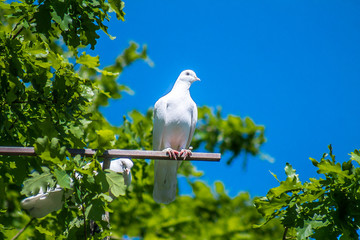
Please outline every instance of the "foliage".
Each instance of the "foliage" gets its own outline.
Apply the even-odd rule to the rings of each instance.
[[[114,12],[118,19],[124,20],[123,2],[119,0],[73,1],[50,0],[28,1],[22,2],[0,3],[0,145],[11,146],[34,146],[37,153],[35,157],[0,156],[0,239],[14,236],[19,229],[31,222],[21,237],[31,239],[70,239],[101,238],[110,234],[110,230],[120,237],[125,234],[147,238],[158,237],[168,237],[176,230],[175,238],[186,238],[194,235],[206,238],[258,239],[276,236],[279,225],[273,224],[265,230],[253,230],[251,226],[262,222],[260,215],[255,212],[248,195],[242,194],[232,199],[227,196],[222,185],[217,182],[215,195],[204,183],[188,181],[194,191],[194,198],[182,196],[170,206],[156,205],[151,196],[153,180],[153,165],[143,160],[136,160],[132,172],[134,180],[130,188],[126,189],[121,176],[110,171],[102,171],[98,160],[103,151],[110,148],[125,149],[152,149],[152,109],[143,114],[135,110],[125,115],[122,126],[113,126],[102,115],[100,108],[108,105],[110,99],[120,99],[123,93],[131,91],[128,87],[117,82],[120,75],[127,66],[138,60],[149,61],[145,46],[141,48],[133,42],[116,60],[113,65],[100,69],[100,58],[91,56],[81,49],[86,47],[95,48],[99,29],[107,33],[104,21],[110,20],[110,12]],[[204,145],[206,149],[232,153],[231,161],[242,151],[255,155],[264,141],[264,128],[254,124],[249,117],[244,120],[234,115],[222,120],[218,111],[215,115],[206,106],[200,109],[200,127],[195,137],[194,148]],[[65,190],[64,208],[41,219],[32,219],[20,208],[20,202],[23,198],[54,187],[58,185]],[[69,155],[66,148],[98,148],[97,154],[92,158]],[[182,164],[181,173],[188,179],[201,176],[189,162]],[[90,236],[90,220],[94,221],[103,230]],[[101,218],[106,211],[112,212],[110,226]],[[109,194],[109,190],[118,199],[109,204],[113,199]],[[189,228],[189,223],[197,225],[196,229]],[[151,226],[157,226],[156,232],[151,232]],[[176,211],[176,219],[168,213]]]
[[[145,46],[139,53],[139,47],[134,43],[110,66],[104,69],[99,69],[99,57],[93,57],[85,53],[78,53],[79,49],[89,45],[93,49],[99,36],[96,31],[100,29],[107,34],[107,27],[102,23],[110,18],[109,11],[115,11],[118,19],[123,19],[123,1],[65,1],[48,0],[5,3],[0,1],[0,64],[1,68],[0,107],[1,136],[0,145],[15,146],[34,146],[39,157],[1,157],[0,174],[1,187],[4,191],[0,198],[2,231],[11,236],[15,228],[19,228],[28,218],[24,213],[20,214],[19,202],[23,197],[19,193],[30,196],[52,188],[57,184],[67,191],[66,207],[58,214],[62,217],[57,221],[53,216],[45,221],[36,220],[32,232],[28,230],[29,236],[36,238],[41,236],[82,237],[89,226],[89,218],[105,229],[99,237],[107,235],[107,225],[100,216],[108,210],[108,203],[112,200],[108,195],[109,187],[116,196],[124,195],[124,184],[116,180],[123,179],[112,172],[103,172],[96,159],[82,159],[78,156],[73,158],[66,152],[66,148],[81,148],[90,146],[99,149],[99,154],[105,149],[112,146],[110,139],[115,139],[113,132],[109,129],[109,125],[99,111],[99,106],[105,106],[109,98],[120,98],[122,93],[129,90],[127,87],[116,83],[117,78],[126,66],[139,59],[147,59]]]
[[[265,216],[268,222],[274,218],[278,218],[287,230],[287,239],[307,239],[311,238],[318,239],[356,239],[360,238],[357,232],[359,228],[360,217],[360,207],[359,203],[360,199],[360,168],[354,166],[353,161],[360,165],[360,153],[356,149],[351,155],[351,159],[340,164],[335,161],[335,157],[332,152],[332,147],[328,146],[330,150],[329,154],[324,154],[320,161],[310,158],[314,166],[318,168],[318,173],[323,175],[326,178],[310,178],[308,182],[302,183],[290,164],[286,164],[285,171],[287,177],[285,181],[281,181],[279,186],[270,190],[266,196],[255,200],[256,207],[263,216]]]
[[[261,229],[254,229],[252,225],[261,223],[265,220],[257,213],[250,198],[248,193],[239,193],[235,198],[230,198],[226,193],[223,185],[220,181],[215,183],[215,191],[201,181],[189,182],[195,196],[178,196],[175,202],[168,205],[156,204],[152,199],[151,193],[142,192],[135,190],[140,187],[144,189],[144,185],[148,185],[149,189],[150,182],[144,182],[140,183],[137,179],[133,190],[129,195],[129,199],[122,198],[112,203],[111,207],[118,210],[111,213],[111,219],[119,224],[113,229],[114,237],[118,236],[127,235],[131,237],[139,236],[143,239],[249,239],[280,239],[283,229],[278,223],[274,222]]]
[[[199,117],[198,130],[195,135],[192,144],[196,147],[200,146],[203,142],[205,145],[205,149],[211,152],[215,152],[215,149],[219,149],[221,153],[230,152],[231,154],[230,158],[227,160],[227,164],[231,164],[234,159],[242,152],[249,154],[255,155],[259,154],[259,148],[266,140],[264,134],[265,129],[264,126],[256,125],[251,118],[247,117],[243,119],[238,116],[230,115],[223,119],[221,116],[221,110],[219,107],[214,114],[209,107],[204,106],[199,109]],[[244,167],[246,164],[246,160],[245,158]]]

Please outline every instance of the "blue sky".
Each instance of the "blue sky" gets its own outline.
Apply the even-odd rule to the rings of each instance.
[[[118,81],[129,86],[136,92],[133,96],[125,95],[123,99],[111,103],[103,112],[110,122],[117,125],[121,124],[123,115],[135,108],[144,112],[169,91],[180,72],[185,69],[193,69],[202,80],[191,87],[191,95],[198,106],[222,107],[224,116],[231,114],[250,117],[258,124],[265,125],[267,141],[261,150],[275,158],[275,163],[271,163],[249,156],[247,170],[243,172],[241,156],[231,167],[225,165],[225,161],[218,163],[195,163],[198,169],[205,172],[203,180],[211,184],[216,180],[223,181],[229,194],[233,196],[241,191],[250,191],[252,196],[265,195],[270,188],[277,186],[277,181],[270,175],[269,170],[278,175],[279,179],[284,179],[285,162],[291,163],[304,181],[317,174],[308,157],[320,159],[323,153],[328,151],[327,146],[332,143],[338,161],[348,160],[348,153],[360,148],[360,118],[358,90],[360,86],[360,1],[304,0],[281,1],[239,0],[217,1],[210,0],[186,1],[159,1],[134,0],[125,2],[126,22],[119,22],[114,17],[108,25],[110,34],[117,37],[114,41],[102,34],[94,52],[90,51],[90,55],[99,55],[102,66],[110,65],[131,41],[147,45],[149,56],[155,64],[152,68],[143,62],[139,62],[126,69]],[[181,193],[187,193],[188,189],[182,183],[180,187]]]

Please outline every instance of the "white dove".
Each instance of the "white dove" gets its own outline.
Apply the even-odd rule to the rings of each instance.
[[[21,201],[21,207],[26,210],[28,210],[30,216],[37,218],[41,218],[54,211],[56,211],[62,208],[63,204],[63,199],[64,191],[58,184],[55,189],[48,189],[45,193],[41,187],[40,190],[38,194],[37,195],[26,198]]]
[[[112,160],[110,163],[110,167],[109,169],[113,171],[118,173],[122,173],[124,181],[124,183],[126,186],[130,186],[132,178],[131,175],[131,171],[130,171],[133,166],[133,162],[128,158],[120,158],[118,159]],[[100,163],[102,168],[103,164],[103,163]]]
[[[22,208],[28,211],[30,216],[37,218],[41,218],[54,211],[56,211],[62,208],[64,202],[63,201],[64,190],[57,184],[55,189],[50,189],[49,187],[45,193],[41,187],[38,194],[34,196],[29,197],[22,200],[21,203]],[[109,169],[115,172],[122,173],[123,175],[125,185],[129,186],[131,182],[131,175],[130,170],[133,166],[133,162],[127,158],[120,158],[111,161]],[[79,178],[83,177],[79,174],[75,173],[75,177]],[[101,166],[104,164],[100,162]]]
[[[155,103],[154,112],[153,137],[153,150],[162,150],[168,152],[170,158],[176,159],[183,156],[184,161],[192,152],[188,149],[194,133],[197,120],[197,107],[190,95],[189,89],[192,83],[200,80],[192,70],[184,70],[179,76],[170,92],[161,98]],[[155,175],[153,195],[154,200],[158,203],[169,203],[175,200],[177,185],[177,170],[181,163],[173,160],[155,160],[155,168],[154,166]]]

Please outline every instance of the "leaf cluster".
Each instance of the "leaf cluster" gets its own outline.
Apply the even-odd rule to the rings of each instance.
[[[302,239],[340,239],[359,239],[358,233],[360,218],[360,207],[359,203],[360,199],[360,168],[355,166],[353,162],[357,165],[360,164],[360,154],[356,149],[351,155],[350,160],[346,161],[341,164],[335,161],[335,157],[332,152],[332,147],[329,146],[330,154],[324,154],[320,161],[311,158],[313,165],[318,168],[318,173],[325,177],[317,179],[313,178],[306,182],[302,183],[295,171],[290,164],[286,163],[285,172],[287,176],[286,181],[281,181],[279,186],[271,189],[266,196],[255,200],[255,204],[259,212],[269,221],[275,218],[279,218],[284,227],[288,229],[285,234],[287,238]]]
[[[60,238],[83,237],[88,232],[90,219],[96,222],[106,230],[108,226],[102,220],[101,216],[105,211],[110,211],[107,206],[111,199],[108,193],[109,188],[116,197],[125,194],[125,185],[121,181],[122,177],[112,172],[103,172],[96,157],[92,159],[87,159],[77,156],[72,158],[65,148],[81,148],[90,146],[99,149],[99,154],[111,145],[110,139],[115,139],[115,134],[99,110],[99,106],[104,106],[109,98],[120,98],[122,93],[129,89],[116,83],[118,77],[125,67],[140,59],[147,59],[146,48],[140,51],[138,45],[133,42],[118,58],[113,65],[99,70],[99,57],[93,57],[85,53],[79,54],[77,49],[88,46],[94,48],[98,35],[96,31],[100,29],[107,33],[107,28],[102,22],[110,18],[109,12],[114,11],[119,19],[123,19],[123,2],[119,0],[111,1],[68,1],[46,0],[47,1],[0,2],[0,124],[0,145],[11,146],[34,146],[38,157],[0,157],[0,176],[1,194],[0,199],[1,215],[0,238],[4,231],[7,236],[15,235],[14,231],[29,219],[20,207],[21,194],[29,196],[52,189],[59,185],[66,193],[64,197],[65,207],[60,211],[58,219],[50,216],[47,220],[36,220],[36,225],[27,230],[28,236],[38,239],[41,235]],[[105,230],[99,237],[107,234]]]
[[[125,188],[122,176],[110,171],[102,171],[99,162],[100,156],[106,149],[152,149],[152,108],[143,114],[135,110],[125,115],[121,126],[112,126],[102,114],[100,108],[108,105],[110,99],[120,99],[125,92],[132,92],[128,87],[118,82],[118,78],[126,67],[138,60],[151,62],[147,56],[146,46],[141,48],[134,42],[111,65],[101,69],[99,56],[91,56],[81,49],[85,47],[94,48],[99,37],[97,30],[107,31],[104,21],[110,20],[110,12],[114,12],[118,19],[124,20],[123,2],[119,0],[66,1],[58,0],[0,2],[0,146],[34,146],[38,156],[31,157],[0,156],[0,239],[14,236],[19,229],[31,222],[22,236],[31,239],[66,239],[102,238],[110,234],[110,229],[120,237],[124,234],[149,238],[167,238],[176,231],[175,238],[191,237],[236,239],[255,238],[274,235],[272,230],[280,226],[275,224],[262,232],[252,230],[250,225],[262,223],[263,219],[255,210],[247,194],[241,194],[233,200],[227,196],[222,185],[217,182],[215,195],[209,187],[200,182],[189,182],[195,194],[194,198],[183,196],[175,204],[165,207],[152,201],[153,173],[153,164],[142,160],[136,160],[132,171],[134,182],[130,188]],[[255,125],[249,117],[243,120],[235,115],[222,119],[219,111],[214,115],[207,106],[199,109],[200,127],[195,136],[194,148],[204,144],[209,151],[219,148],[221,152],[231,151],[233,159],[243,151],[254,155],[259,153],[259,148],[265,140],[263,127]],[[32,220],[20,206],[22,198],[61,186],[64,192],[62,209],[43,218]],[[99,149],[94,158],[71,157],[66,148],[88,148]],[[188,161],[182,165],[181,173],[188,178],[201,176]],[[111,226],[102,218],[105,212],[112,212]],[[101,231],[90,234],[93,221],[99,226]],[[151,230],[157,223],[159,227],[155,232]],[[130,219],[126,217],[129,211],[133,212]],[[110,204],[113,196],[119,198]],[[196,229],[190,228],[191,224],[196,224]],[[175,219],[171,212],[176,212]]]
[[[139,191],[142,189],[146,189],[147,181],[139,182],[136,178],[135,184],[127,199],[125,198],[118,199],[111,204],[112,208],[118,209],[111,214],[111,221],[117,222],[117,227],[113,229],[114,237],[121,237],[123,234],[131,237],[139,237],[142,239],[245,239],[279,239],[283,230],[282,226],[278,223],[274,222],[268,225],[261,230],[253,228],[253,224],[261,224],[264,220],[254,207],[248,193],[239,193],[235,198],[230,198],[226,193],[223,185],[220,181],[215,183],[215,189],[212,189],[204,183],[200,181],[188,182],[193,192],[193,196],[178,196],[174,203],[167,205],[157,204],[153,201],[151,191]],[[152,171],[152,167],[145,171]],[[141,188],[137,185],[143,185]]]
[[[192,144],[196,148],[204,144],[205,149],[213,153],[216,148],[223,154],[228,151],[231,154],[226,164],[231,164],[233,160],[237,158],[241,153],[250,154],[254,156],[260,154],[260,147],[266,140],[264,132],[266,127],[260,125],[256,125],[252,119],[248,117],[242,118],[234,115],[230,115],[225,118],[222,118],[221,110],[219,107],[214,114],[208,106],[203,106],[198,109],[198,126]],[[246,158],[243,165],[246,166]]]

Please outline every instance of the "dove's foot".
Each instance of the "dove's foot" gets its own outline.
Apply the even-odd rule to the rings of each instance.
[[[191,156],[192,154],[192,148],[188,149],[182,149],[180,152],[179,156],[182,157],[183,155],[183,160],[186,160],[186,158]]]
[[[167,148],[163,150],[163,151],[167,152],[170,158],[170,159],[174,159],[177,160],[178,155],[179,157],[179,152],[175,150],[174,150],[171,148]]]

